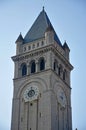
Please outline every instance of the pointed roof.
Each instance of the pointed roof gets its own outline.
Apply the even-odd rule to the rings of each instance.
[[[21,33],[20,34],[17,39],[16,42],[16,43],[19,42],[23,42],[24,40]]]
[[[63,47],[64,50],[65,48],[69,50],[70,52],[70,49],[67,43],[66,42],[65,40]]]
[[[39,15],[30,29],[27,33],[25,37],[24,38],[24,42],[26,43],[39,39],[44,37],[45,35],[45,33],[48,27],[51,25],[53,29],[54,33],[54,38],[57,42],[57,43],[61,45],[61,43],[56,33],[55,32],[53,27],[44,9],[43,7],[43,9],[40,13]]]

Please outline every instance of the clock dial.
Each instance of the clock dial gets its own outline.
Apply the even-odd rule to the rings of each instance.
[[[59,87],[58,92],[57,90],[57,94],[58,102],[62,105],[60,106],[65,107],[66,103],[66,97],[64,91],[63,92],[62,88]]]
[[[35,95],[35,91],[34,90],[30,90],[28,93],[28,97],[33,97]]]
[[[24,92],[24,98],[25,102],[36,100],[38,98],[39,90],[37,86],[29,86]]]

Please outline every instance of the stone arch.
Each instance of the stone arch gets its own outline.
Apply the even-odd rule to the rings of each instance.
[[[43,90],[43,92],[47,90],[48,88],[47,84],[43,79],[39,78],[34,78],[32,79],[29,80],[31,81],[27,80],[19,87],[19,88],[18,92],[16,96],[18,98],[20,98],[21,94],[25,88],[29,85],[34,84],[39,87],[39,90],[40,88],[42,92]]]
[[[55,94],[55,95],[57,99],[57,92],[60,86],[61,88],[64,92],[66,97],[67,104],[68,106],[68,96],[66,91],[63,86],[65,86],[63,84],[57,81],[56,81],[54,85],[53,83],[53,90]]]
[[[27,66],[26,62],[24,62],[20,64],[20,75],[23,76],[27,75]]]
[[[40,54],[37,59],[38,59],[39,62],[40,58],[44,58],[44,59],[46,63],[47,58],[45,54],[41,55],[43,54]]]

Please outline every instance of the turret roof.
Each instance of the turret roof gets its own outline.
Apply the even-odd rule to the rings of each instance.
[[[23,38],[21,32],[16,41],[16,43],[19,42],[23,42],[24,39]]]
[[[69,50],[70,52],[70,49],[67,43],[66,42],[65,40],[63,47],[65,50],[65,48]]]

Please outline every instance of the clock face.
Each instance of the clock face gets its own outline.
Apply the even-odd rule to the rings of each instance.
[[[60,106],[65,107],[66,103],[66,97],[64,91],[63,92],[62,88],[59,87],[58,92],[57,90],[57,94],[58,102],[62,105]]]
[[[39,90],[37,86],[29,86],[24,92],[24,98],[25,102],[36,100],[38,98]]]

